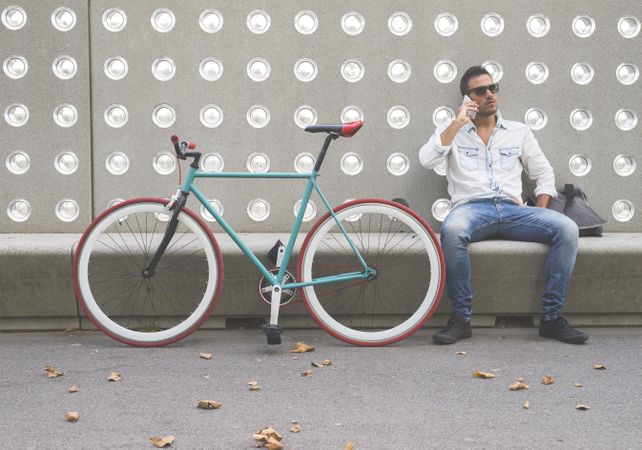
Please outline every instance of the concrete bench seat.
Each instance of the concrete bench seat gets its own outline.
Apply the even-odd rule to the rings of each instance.
[[[91,328],[91,324],[83,317],[76,303],[72,280],[72,254],[80,234],[0,234],[0,330],[62,330],[68,328]],[[642,325],[642,233],[607,233],[602,237],[581,237],[576,268],[567,299],[566,313],[577,326]],[[473,243],[470,248],[475,296],[473,326],[488,326],[538,323],[544,263],[548,248],[543,244],[496,240]],[[223,253],[225,275],[221,299],[211,319],[205,326],[217,328],[242,326],[259,322],[269,316],[269,306],[259,299],[256,292],[259,274],[228,236],[216,234]],[[268,251],[278,239],[285,242],[288,235],[252,233],[240,235],[263,262]],[[281,321],[285,327],[316,327],[301,302],[282,308]],[[448,299],[444,296],[435,316],[428,322],[428,326],[440,326],[449,310]],[[295,272],[296,257],[290,271]]]

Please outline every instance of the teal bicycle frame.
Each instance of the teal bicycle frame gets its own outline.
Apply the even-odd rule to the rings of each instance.
[[[190,166],[190,170],[181,189],[183,193],[191,192],[207,210],[269,282],[273,286],[278,286],[282,289],[291,289],[334,282],[358,279],[366,279],[372,276],[372,269],[368,267],[361,254],[336,216],[331,206],[323,194],[316,181],[318,174],[315,170],[307,174],[290,172],[260,173],[230,172],[207,172]],[[259,178],[280,179],[308,179],[301,204],[284,253],[283,260],[276,277],[274,277],[242,240],[235,231],[211,205],[206,197],[194,184],[195,178],[230,178],[237,179],[246,178],[255,179]],[[298,282],[281,284],[283,280],[295,243],[298,234],[302,225],[305,209],[303,205],[307,205],[311,197],[313,190],[316,191],[328,211],[349,243],[351,248],[363,268],[363,272],[353,272],[323,277],[305,282]]]
[[[228,172],[207,172],[199,169],[200,152],[185,152],[189,149],[194,149],[195,145],[185,141],[180,143],[177,135],[171,138],[178,158],[184,160],[188,157],[194,158],[183,184],[168,207],[173,213],[161,244],[148,265],[143,271],[143,276],[147,278],[153,276],[155,267],[168,245],[176,229],[178,215],[185,204],[190,191],[198,200],[255,266],[272,287],[270,303],[271,307],[270,324],[262,326],[270,344],[280,343],[280,334],[283,328],[278,325],[278,316],[281,303],[282,290],[353,280],[366,280],[376,277],[376,270],[368,267],[363,257],[339,220],[316,182],[320,168],[331,141],[339,137],[340,133],[350,137],[362,126],[361,121],[352,124],[337,126],[322,126],[319,131],[329,132],[313,169],[310,173],[304,174],[293,172],[266,173]],[[208,199],[194,184],[196,178],[269,179],[300,179],[307,180],[305,191],[292,229],[275,277],[260,261],[233,229],[211,205]],[[313,191],[317,192],[327,210],[337,225],[361,265],[362,272],[349,272],[321,277],[306,281],[291,282],[283,284],[294,246],[302,224],[306,208]]]

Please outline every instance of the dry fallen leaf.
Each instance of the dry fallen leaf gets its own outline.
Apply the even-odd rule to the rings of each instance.
[[[289,351],[289,352],[294,353],[298,353],[311,352],[315,350],[315,348],[302,342],[297,342],[295,348]]]
[[[254,434],[253,437],[254,440],[259,442],[266,443],[267,443],[268,439],[268,436],[259,434]]]
[[[249,382],[248,383],[250,392],[251,391],[257,391],[261,389],[261,387],[259,386],[257,381],[251,381]]]
[[[282,435],[272,427],[268,426],[261,429],[258,433],[259,435],[263,435],[269,437],[267,438],[272,437],[279,441],[283,440],[282,439]]]
[[[513,391],[520,390],[525,390],[529,388],[528,384],[523,383],[523,379],[521,378],[514,383],[509,386],[509,390]]]
[[[313,371],[309,369],[299,374],[303,377],[308,377],[312,376],[313,372]]]
[[[486,379],[491,378],[495,378],[495,375],[491,373],[480,371],[476,371],[474,372],[473,372],[472,376],[476,378],[484,378]]]
[[[222,405],[221,403],[216,401],[210,400],[198,400],[198,403],[197,407],[203,409],[219,409]]]
[[[162,448],[167,446],[171,446],[174,447],[174,442],[176,438],[174,435],[169,435],[163,438],[159,438],[155,436],[151,437],[150,439],[153,445],[158,448]]]
[[[212,354],[208,353],[200,353],[199,356],[202,359],[211,360],[213,356]]]
[[[326,359],[321,363],[325,366],[327,366],[332,365],[332,364],[331,360],[327,359]]]
[[[78,385],[74,385],[70,387],[68,391],[70,393],[75,393],[79,391],[78,387],[76,386]]]
[[[59,371],[57,367],[47,365],[44,369],[48,378],[55,378],[61,376],[65,375],[64,374],[63,372]]]
[[[119,382],[121,379],[121,373],[118,371],[112,371],[108,379],[108,381],[113,382]]]
[[[589,410],[592,408],[588,405],[584,404],[579,404],[579,402],[576,406],[576,409],[579,410]]]
[[[345,445],[344,450],[353,450],[353,444],[350,442]]]
[[[253,439],[264,445],[270,450],[278,450],[284,448],[283,444],[279,443],[282,439],[282,435],[275,430],[274,428],[270,427],[265,427],[257,433],[253,435]]]
[[[468,353],[464,351],[459,351],[454,354],[456,355],[465,355]]]
[[[315,362],[312,362],[311,365],[312,367],[319,368],[323,367],[323,365],[319,363]]]
[[[71,422],[77,422],[79,419],[79,413],[77,412],[65,412],[65,414],[64,416],[66,421]]]
[[[525,400],[523,406],[524,409],[529,409],[530,407],[530,405],[529,400]]]
[[[71,333],[79,331],[79,328],[75,327],[68,327],[63,331],[66,333]]]
[[[284,448],[284,445],[273,437],[269,437],[268,440],[267,444],[264,446],[269,450],[279,450]]]
[[[581,383],[575,383],[575,385],[574,383],[575,387],[580,388],[583,386]]]
[[[299,433],[301,430],[301,424],[297,421],[293,421],[291,426],[290,431],[294,433]]]
[[[594,367],[593,368],[597,370],[605,370],[607,369],[606,366],[605,366],[601,364],[596,364],[592,366]]]
[[[554,382],[554,380],[552,376],[551,375],[547,375],[541,380],[541,384],[548,385],[553,384]]]

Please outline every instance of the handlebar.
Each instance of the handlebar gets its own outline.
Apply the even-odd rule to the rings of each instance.
[[[179,137],[173,134],[171,137],[172,144],[173,142],[175,152],[178,158],[184,160],[188,157],[195,157],[198,152],[186,152],[187,149],[192,150],[196,149],[196,144],[186,141],[181,142]]]
[[[189,152],[186,150],[192,150],[196,149],[196,144],[185,140],[181,141],[179,137],[173,134],[171,137],[172,144],[173,143],[175,152],[178,159],[185,160],[189,157],[195,158],[190,166],[194,168],[198,168],[201,156],[201,152]]]

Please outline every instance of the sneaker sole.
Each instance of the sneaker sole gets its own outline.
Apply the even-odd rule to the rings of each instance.
[[[558,336],[552,335],[548,335],[540,333],[540,337],[542,337],[555,340],[566,343],[573,344],[581,344],[585,343],[588,339],[590,337],[586,336],[578,336],[574,338],[565,338]]]

